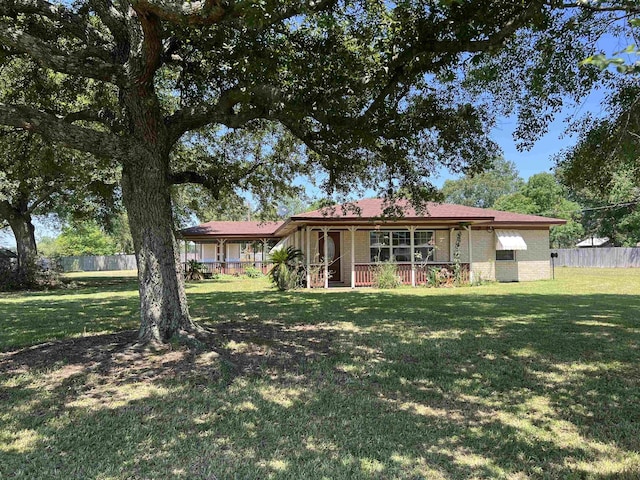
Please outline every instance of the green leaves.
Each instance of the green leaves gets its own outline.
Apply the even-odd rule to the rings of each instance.
[[[615,67],[618,73],[627,74],[631,74],[640,72],[640,61],[633,62],[630,58],[632,56],[636,56],[640,53],[635,45],[629,45],[623,51],[615,52],[613,57],[608,57],[602,53],[590,56],[581,62],[582,65],[593,65],[601,70],[605,70],[610,67]],[[626,57],[618,56],[623,54],[627,56]]]
[[[462,179],[445,181],[442,191],[446,202],[477,207],[491,208],[501,196],[514,193],[522,186],[523,182],[519,175],[514,163],[498,156],[490,168],[484,172],[476,175],[465,175]]]
[[[304,255],[302,250],[289,246],[290,247],[277,249],[270,254],[270,262],[274,265],[267,275],[271,281],[280,291],[284,291],[297,288],[302,285],[304,270],[302,264]]]

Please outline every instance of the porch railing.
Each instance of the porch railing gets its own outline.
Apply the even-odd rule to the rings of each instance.
[[[454,266],[453,262],[439,262],[437,263],[423,263],[415,264],[415,277],[416,285],[424,285],[428,284],[432,269],[440,270],[445,269],[453,276]],[[354,265],[355,271],[355,286],[357,287],[373,285],[377,268],[379,268],[380,263],[359,263]],[[411,274],[411,263],[396,263],[397,274],[403,285],[412,285]],[[469,280],[469,263],[461,263],[461,281],[466,284]]]
[[[310,284],[311,288],[320,288],[324,287],[324,263],[315,263],[310,265]],[[331,280],[331,268],[329,268],[329,275]]]
[[[205,274],[218,274],[241,275],[245,274],[247,268],[254,268],[265,274],[272,268],[273,264],[269,262],[251,261],[229,261],[231,262],[224,261],[220,262],[216,261],[217,262],[198,262],[203,265]],[[183,269],[184,267],[186,272],[188,269],[188,265],[183,263]]]

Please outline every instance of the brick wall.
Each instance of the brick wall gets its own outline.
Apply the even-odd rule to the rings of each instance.
[[[501,281],[531,281],[547,279],[551,278],[549,238],[549,233],[548,229],[542,229],[538,230],[519,230],[527,245],[527,250],[516,251],[516,261],[495,261],[496,280]]]
[[[474,281],[485,280],[496,280],[495,259],[495,233],[484,230],[472,230],[471,236],[472,240],[472,256],[473,262],[471,266]],[[468,240],[468,232],[465,232],[467,238]],[[466,236],[463,232],[463,238]],[[468,259],[468,250],[466,255]]]

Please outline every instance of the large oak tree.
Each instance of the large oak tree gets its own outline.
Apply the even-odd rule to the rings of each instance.
[[[122,189],[138,261],[141,307],[140,341],[164,341],[177,332],[196,328],[189,316],[172,225],[170,188],[173,183],[204,183],[215,192],[249,177],[270,179],[265,167],[281,168],[280,180],[289,180],[299,167],[304,172],[323,171],[320,183],[329,191],[347,191],[354,185],[409,192],[417,200],[435,169],[443,165],[457,172],[478,169],[497,152],[488,135],[493,112],[462,91],[461,77],[467,65],[480,55],[492,55],[522,27],[535,32],[552,24],[556,2],[511,0],[372,1],[300,0],[225,1],[127,0],[79,0],[58,5],[44,0],[4,0],[0,5],[0,42],[5,58],[25,56],[62,75],[81,94],[86,90],[96,91],[77,112],[46,111],[28,103],[0,104],[0,123],[33,132],[82,151],[115,159],[122,167]],[[178,145],[195,146],[203,134],[211,145],[239,131],[262,138],[266,148],[242,162],[221,155],[224,149],[203,147],[206,160],[193,169],[172,167],[171,157]],[[280,163],[264,160],[280,156]]]

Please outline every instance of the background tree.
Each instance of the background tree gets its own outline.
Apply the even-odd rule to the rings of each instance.
[[[551,227],[550,240],[551,246],[556,248],[571,247],[583,236],[584,230],[580,222],[580,216],[581,208],[579,204],[568,199],[568,193],[553,174],[544,172],[531,176],[518,192],[500,197],[494,205],[494,209],[564,219],[568,222],[564,225]]]
[[[506,160],[502,157],[496,157],[491,167],[476,175],[466,175],[461,179],[445,181],[442,190],[445,202],[483,208],[491,208],[499,197],[514,193],[520,189],[524,183],[518,172],[514,163]]]
[[[77,217],[90,215],[105,218],[112,202],[116,180],[116,170],[108,160],[98,161],[89,155],[46,141],[39,135],[28,130],[0,127],[0,226],[7,225],[11,230],[16,242],[18,258],[18,284],[27,287],[35,286],[37,248],[33,217],[53,213]],[[62,83],[62,79],[27,59],[13,59],[4,63],[0,80],[0,101],[28,102],[46,110],[70,103],[73,98]]]
[[[140,341],[164,341],[181,329],[194,330],[188,311],[173,229],[170,184],[202,183],[215,193],[251,178],[260,179],[262,196],[272,188],[263,180],[290,181],[293,174],[327,171],[323,186],[328,193],[353,191],[354,186],[375,188],[390,194],[402,187],[417,201],[423,198],[432,172],[441,164],[456,172],[479,170],[495,153],[495,146],[487,137],[495,110],[466,94],[459,74],[481,54],[493,55],[523,26],[535,31],[551,26],[557,18],[544,0],[524,3],[515,0],[419,3],[349,2],[322,0],[316,2],[278,1],[229,3],[146,0],[85,0],[69,5],[53,5],[44,0],[7,0],[0,4],[0,41],[10,58],[26,56],[64,76],[66,82],[77,87],[78,96],[95,85],[100,94],[86,99],[84,108],[70,112],[66,107],[47,112],[28,101],[0,104],[0,123],[40,133],[72,148],[115,159],[122,167],[122,190],[138,261],[141,304]],[[250,146],[257,138],[267,145],[248,157],[228,158],[218,146],[241,140]],[[184,162],[171,163],[178,144],[202,148],[200,169],[190,170]]]
[[[115,245],[116,249],[115,253],[132,254],[134,253],[134,248],[130,230],[128,218],[126,212],[122,211],[111,215],[105,229],[107,234],[111,237]]]
[[[0,141],[0,227],[3,223],[10,228],[16,242],[18,258],[18,284],[27,287],[34,286],[36,282],[36,269],[37,247],[33,217],[53,213],[81,217],[106,215],[107,205],[111,203],[115,181],[108,170],[97,171],[94,160],[87,156],[45,142],[35,134],[11,131],[4,131]]]
[[[557,168],[561,181],[569,188],[571,195],[577,199],[585,206],[584,223],[588,234],[597,236],[608,237],[617,245],[633,246],[640,242],[640,210],[637,205],[640,200],[640,86],[638,74],[634,73],[626,75],[608,97],[604,117],[587,122],[576,146],[568,150],[557,158]]]
[[[46,238],[40,243],[42,253],[49,257],[72,256],[97,255],[112,255],[118,253],[118,246],[114,238],[103,231],[95,221],[87,221],[65,226],[59,236],[54,239]]]

